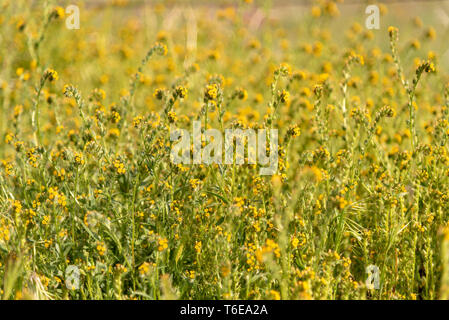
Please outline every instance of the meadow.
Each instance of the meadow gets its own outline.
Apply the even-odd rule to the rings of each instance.
[[[393,3],[379,2],[380,29],[367,29],[365,7],[376,2],[332,0],[298,1],[239,0],[205,1],[106,1],[0,0],[0,298],[10,299],[449,299],[449,27],[449,1]],[[239,164],[234,157],[231,164],[174,164],[171,157],[170,125],[191,131],[193,121],[201,121],[202,129],[278,129],[279,135],[277,174],[260,176],[260,164]],[[79,28],[69,28],[73,13],[65,10],[70,4],[79,7]]]

